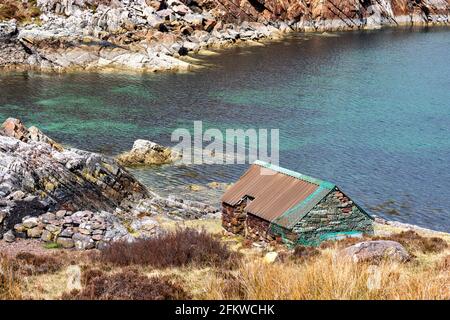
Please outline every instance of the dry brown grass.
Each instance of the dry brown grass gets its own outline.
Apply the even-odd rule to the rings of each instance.
[[[280,259],[271,265],[263,262],[265,252],[251,246],[242,245],[243,239],[207,235],[202,231],[183,233],[169,239],[163,238],[140,247],[128,255],[126,246],[117,252],[119,263],[104,263],[95,253],[63,252],[52,252],[52,257],[63,263],[58,267],[52,267],[50,256],[42,258],[26,255],[8,260],[6,277],[1,278],[0,299],[59,299],[63,296],[67,299],[178,299],[182,298],[207,299],[450,299],[450,249],[446,246],[450,239],[443,237],[444,241],[431,238],[432,234],[399,233],[400,230],[392,230],[393,234],[387,232],[382,235],[402,242],[415,257],[409,264],[384,261],[375,267],[365,263],[356,264],[351,261],[340,259],[338,253],[341,248],[363,240],[357,239],[329,243],[322,248],[298,247],[294,253],[280,249]],[[67,290],[68,276],[66,268],[67,264],[78,264],[82,271],[82,291],[63,294]],[[239,251],[243,257],[234,261],[233,269],[224,264],[232,251]],[[16,273],[18,263],[33,269],[32,276],[26,272]],[[231,250],[231,243],[240,243]],[[163,262],[153,263],[165,256]],[[270,252],[279,249],[269,248]]]
[[[0,0],[0,21],[5,20],[16,19],[18,22],[23,23],[28,22],[33,20],[37,20],[40,14],[40,9],[36,6],[37,0],[29,0],[25,2],[12,0]]]
[[[4,256],[0,256],[0,300],[16,300],[22,298],[22,294],[20,285],[19,276],[16,271],[17,269],[16,262]]]
[[[295,250],[292,258],[271,264],[264,263],[262,259],[246,258],[237,270],[230,275],[216,274],[208,279],[207,289],[201,298],[208,299],[350,299],[403,299],[407,300],[418,299],[450,299],[450,260],[448,239],[427,235],[421,235],[413,231],[396,232],[382,237],[372,237],[376,239],[387,239],[401,242],[415,258],[409,263],[398,263],[391,261],[384,261],[376,266],[365,263],[357,264],[339,257],[339,251],[343,248],[372,238],[358,239],[351,238],[338,241],[324,243],[319,249],[299,247]]]
[[[163,300],[187,299],[190,297],[184,289],[173,277],[167,276],[160,276],[148,277],[144,275],[137,269],[133,269],[123,270],[117,273],[107,274],[97,269],[93,270],[89,269],[84,272],[83,277],[84,287],[82,291],[73,291],[69,293],[65,293],[61,298],[68,300]]]
[[[402,244],[407,250],[411,252],[428,253],[438,253],[448,248],[448,244],[444,239],[437,237],[428,237],[420,235],[416,232],[412,230],[403,231],[402,232],[383,237],[374,237],[374,239],[379,240],[390,240],[398,242]]]
[[[211,278],[207,293],[203,298],[210,299],[306,299],[426,299],[450,299],[450,272],[437,268],[434,263],[424,264],[402,264],[386,261],[376,267],[368,264],[356,264],[351,261],[339,259],[335,250],[324,250],[322,255],[308,262],[300,264],[291,261],[284,263],[267,264],[259,260],[248,261],[241,266],[231,281],[222,277]],[[230,285],[240,290],[234,291],[229,289]]]
[[[60,259],[54,256],[50,255],[38,255],[26,252],[22,252],[17,254],[15,258],[17,262],[18,270],[22,275],[33,275],[54,273],[60,271],[63,265]]]

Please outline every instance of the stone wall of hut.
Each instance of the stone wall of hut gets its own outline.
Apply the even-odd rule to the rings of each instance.
[[[246,234],[247,238],[251,239],[255,241],[266,240],[270,241],[275,239],[270,232],[270,223],[263,219],[248,213],[246,222],[247,224]]]
[[[243,201],[235,206],[228,205],[227,203],[222,203],[222,225],[224,229],[232,233],[239,235],[245,236],[246,232],[246,218],[247,216],[244,210],[246,203]]]
[[[296,241],[299,236],[283,228],[281,233],[279,232],[280,228],[274,229],[274,225],[267,221],[259,217],[252,214],[247,214],[244,210],[247,203],[243,201],[235,206],[229,205],[225,203],[222,203],[222,225],[224,229],[232,233],[243,236],[254,241],[283,241],[279,234],[282,234],[284,239],[287,239],[292,242]]]
[[[294,227],[292,231],[299,235],[298,243],[302,244],[317,244],[324,240],[331,238],[339,234],[344,234],[348,232],[360,232],[364,234],[373,234],[373,220],[367,215],[344,194],[340,190],[336,189],[323,199],[302,219]]]

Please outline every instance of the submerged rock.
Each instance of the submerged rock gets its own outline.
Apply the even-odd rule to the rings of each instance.
[[[134,142],[133,146],[131,151],[123,153],[117,157],[119,163],[125,166],[150,165],[158,165],[171,163],[178,159],[179,155],[174,151],[169,148],[148,140],[143,140],[139,139]]]

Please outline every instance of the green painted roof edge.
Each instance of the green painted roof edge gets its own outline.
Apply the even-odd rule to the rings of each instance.
[[[274,171],[293,177],[304,181],[309,182],[330,190],[334,189],[337,186],[333,184],[333,183],[325,181],[305,175],[300,173],[271,164],[264,161],[258,160],[257,160],[252,164],[255,164]]]
[[[280,216],[270,222],[290,230],[294,227],[297,222],[302,220],[310,211],[315,206],[334,189],[328,189],[326,181],[324,186],[320,185],[314,192],[305,199],[297,204],[286,211]]]

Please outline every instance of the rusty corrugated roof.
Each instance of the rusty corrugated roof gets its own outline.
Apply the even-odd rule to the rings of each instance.
[[[260,161],[256,161],[248,170],[222,197],[222,201],[233,206],[237,204],[243,197],[247,196],[254,199],[247,206],[245,210],[250,213],[286,228],[290,228],[308,212],[325,196],[336,186],[328,182],[317,179],[292,171]]]

